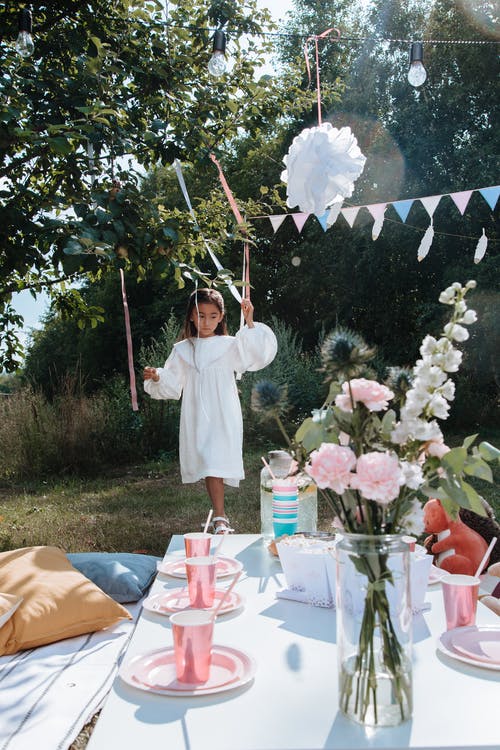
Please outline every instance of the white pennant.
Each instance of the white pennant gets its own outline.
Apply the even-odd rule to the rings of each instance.
[[[341,209],[341,212],[351,228],[352,228],[359,211],[360,207],[353,207]]]
[[[387,205],[386,203],[382,203],[378,204],[367,205],[366,207],[374,219],[374,223],[372,229],[372,239],[375,240],[377,239],[382,229],[384,221],[385,216],[385,212]]]
[[[427,255],[432,244],[434,234],[433,221],[431,217],[431,223],[425,233],[423,237],[418,250],[417,259],[420,263]]]
[[[429,215],[432,219],[434,212],[442,197],[442,195],[434,195],[436,196],[431,196],[420,198],[421,203],[423,204]]]
[[[283,222],[287,215],[288,214],[282,214],[284,215],[279,215],[269,216],[269,218],[273,228],[273,231],[275,234]]]
[[[463,191],[449,194],[451,198],[459,210],[461,215],[463,215],[468,204],[473,191],[472,190]]]
[[[333,204],[330,208],[328,216],[326,222],[328,228],[334,225],[339,215],[342,205],[343,201]]]
[[[485,230],[483,227],[482,231],[482,235],[480,238],[476,247],[474,258],[474,263],[476,264],[480,262],[484,256],[487,248],[488,243],[488,239],[485,234]]]

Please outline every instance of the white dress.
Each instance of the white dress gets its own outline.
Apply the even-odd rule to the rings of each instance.
[[[144,382],[145,391],[152,397],[158,399],[178,399],[182,396],[179,442],[179,453],[181,473],[183,483],[195,482],[208,476],[223,478],[226,484],[237,487],[244,474],[242,454],[243,429],[241,408],[235,378],[235,372],[256,371],[265,367],[274,359],[277,349],[276,337],[270,328],[262,323],[255,323],[253,328],[244,327],[234,336],[217,336],[186,339],[176,343],[163,368],[158,368],[159,381],[148,380]]]

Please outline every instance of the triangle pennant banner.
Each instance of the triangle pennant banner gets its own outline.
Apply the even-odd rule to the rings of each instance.
[[[434,212],[442,197],[442,195],[434,195],[436,196],[431,196],[420,198],[420,200],[423,205],[432,219]]]
[[[296,213],[292,214],[292,217],[299,233],[300,234],[305,223],[309,215],[310,214],[306,213],[298,212],[300,213]]]
[[[287,215],[288,214],[282,214],[284,215],[279,215],[269,216],[269,218],[273,228],[273,231],[275,234],[285,219]]]
[[[352,207],[341,209],[341,212],[344,217],[351,228],[352,228],[359,211],[361,207]]]
[[[384,222],[385,212],[387,205],[386,203],[381,203],[377,204],[367,205],[366,207],[374,219],[374,223],[372,229],[372,239],[375,240],[377,239],[381,231]]]
[[[404,224],[405,223],[410,210],[414,202],[414,199],[407,199],[409,200],[404,200],[393,202],[392,204],[394,208],[400,217]]]
[[[484,188],[479,190],[480,193],[489,205],[492,211],[495,207],[500,193],[500,186],[490,187]]]
[[[317,219],[321,226],[325,232],[328,228],[328,218],[330,213],[330,209],[328,209],[320,216],[315,215]]]
[[[451,198],[457,207],[461,215],[463,215],[467,206],[473,191],[472,190],[463,191],[449,194]]]

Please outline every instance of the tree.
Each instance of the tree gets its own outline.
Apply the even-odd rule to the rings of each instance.
[[[0,69],[0,331],[0,369],[13,370],[21,350],[14,331],[22,323],[10,304],[13,292],[28,288],[34,293],[83,276],[94,279],[123,267],[131,268],[138,277],[168,275],[178,263],[193,263],[202,246],[188,214],[168,211],[161,203],[152,204],[141,196],[140,173],[158,163],[170,163],[177,157],[195,162],[201,170],[208,165],[208,152],[217,148],[242,128],[251,133],[272,122],[283,107],[268,78],[255,79],[255,67],[261,63],[269,43],[259,35],[270,14],[257,8],[255,0],[244,4],[220,0],[186,0],[172,7],[166,20],[164,4],[158,0],[93,0],[87,3],[65,0],[48,3],[38,0],[33,3],[34,55],[22,59],[12,46],[17,33],[18,3],[0,3]],[[233,69],[221,79],[211,79],[206,68],[213,26],[225,27]],[[56,298],[61,311],[78,319],[81,326],[100,320],[101,310],[87,308],[77,293],[66,294],[63,286]]]

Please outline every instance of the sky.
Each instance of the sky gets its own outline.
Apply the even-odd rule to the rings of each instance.
[[[16,295],[13,301],[13,305],[18,312],[23,316],[25,322],[23,336],[23,340],[30,329],[41,327],[40,319],[48,310],[48,296],[44,294],[39,294],[35,301],[28,290]],[[275,21],[279,21],[292,6],[291,0],[257,0],[258,7],[267,7]]]

